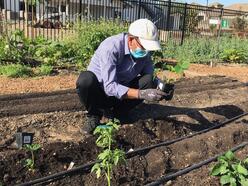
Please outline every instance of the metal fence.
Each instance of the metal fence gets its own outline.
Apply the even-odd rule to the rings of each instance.
[[[153,21],[158,27],[161,41],[167,41],[170,37],[181,44],[186,36],[198,36],[216,37],[224,33],[232,35],[238,35],[244,37],[248,37],[248,33],[246,25],[248,21],[248,12],[238,11],[193,4],[170,2],[172,1],[154,0],[0,0],[0,33],[9,33],[14,30],[18,29],[23,30],[26,36],[33,38],[41,35],[47,38],[54,39],[59,39],[64,37],[67,33],[72,32],[76,22],[81,21],[86,21],[102,19],[111,20],[117,20],[121,23],[130,23],[139,18],[147,18]]]

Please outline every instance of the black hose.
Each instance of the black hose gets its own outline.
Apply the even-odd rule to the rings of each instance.
[[[18,186],[27,186],[36,184],[40,184],[45,182],[50,181],[50,182],[54,180],[54,179],[61,178],[65,176],[67,176],[80,171],[80,172],[87,171],[96,163],[100,161],[96,161],[94,162],[88,163],[81,166],[76,167],[69,170],[58,172],[60,173],[56,173],[45,177],[39,178],[35,180],[24,183],[17,185]]]
[[[206,129],[200,131],[193,134],[182,137],[177,138],[172,140],[167,141],[156,144],[146,147],[141,148],[137,148],[136,150],[129,152],[126,153],[126,155],[134,155],[138,153],[150,150],[157,147],[169,145],[174,143],[185,139],[190,138],[197,135],[208,132],[209,131],[218,128],[238,119],[246,115],[248,115],[248,112],[246,112],[244,113],[229,119],[221,123]]]
[[[136,150],[129,152],[126,153],[126,156],[133,156],[136,154],[146,151],[150,150],[156,147],[169,145],[187,138],[190,138],[196,135],[198,135],[209,131],[216,128],[220,127],[224,125],[240,118],[248,114],[248,112],[242,114],[227,120],[226,121],[215,126],[209,128],[195,133],[194,134],[182,137],[168,141],[146,147],[136,149]],[[57,173],[31,181],[17,185],[18,186],[28,186],[41,183],[48,182],[48,181],[51,182],[55,179],[57,180],[57,178],[62,178],[68,175],[70,175],[76,172],[80,172],[83,173],[83,171],[88,171],[96,162],[100,162],[99,161],[95,161],[93,162],[79,166],[75,168]]]
[[[195,169],[199,168],[204,165],[216,160],[219,156],[224,155],[224,153],[220,153],[222,154],[219,154],[206,160],[200,162],[189,167],[187,167],[176,172],[162,177],[155,181],[145,185],[146,186],[156,186],[161,184],[165,182],[170,180],[187,173]],[[248,145],[248,142],[244,142],[239,145],[229,150],[234,151],[239,150],[241,148],[246,147],[244,146]]]

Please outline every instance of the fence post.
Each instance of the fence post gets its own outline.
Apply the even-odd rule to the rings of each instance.
[[[185,3],[184,10],[184,15],[183,13],[184,18],[183,16],[183,22],[182,33],[180,45],[182,45],[184,40],[185,30],[186,23],[187,9],[187,3]]]
[[[171,5],[171,0],[169,0],[168,3],[167,17],[165,18],[167,19],[166,22],[166,31],[170,30],[169,29],[170,23],[170,19]]]
[[[81,23],[82,17],[82,0],[80,0],[79,9],[79,17]]]
[[[4,33],[3,32],[3,20],[2,7],[0,2],[0,34]]]
[[[224,11],[223,7],[222,9],[221,7],[220,21],[218,33],[217,38],[217,51],[216,60],[218,56],[219,58],[219,51],[220,39],[221,27],[222,25],[221,24]]]
[[[138,10],[138,19],[140,19],[141,15],[141,0],[139,0],[139,1],[138,5],[139,3]]]

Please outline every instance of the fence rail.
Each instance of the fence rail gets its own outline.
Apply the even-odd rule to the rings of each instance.
[[[39,36],[43,36],[54,40],[62,38],[67,34],[74,31],[74,26],[79,22],[103,19],[110,20],[117,20],[121,23],[129,23],[139,18],[147,18],[153,21],[158,27],[161,41],[167,41],[170,37],[182,44],[184,39],[188,36],[216,37],[222,34],[227,33],[233,35],[238,35],[244,37],[248,37],[248,29],[245,23],[248,23],[248,12],[190,4],[167,1],[149,0],[0,0],[0,33],[9,33],[14,30],[18,29],[23,30],[26,36],[33,38]]]

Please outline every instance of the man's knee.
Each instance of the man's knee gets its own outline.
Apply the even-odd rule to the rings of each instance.
[[[149,74],[145,74],[147,75],[142,76],[141,80],[140,78],[139,87],[141,89],[145,89],[154,88],[153,75]]]
[[[97,79],[94,73],[93,73],[89,71],[83,71],[85,72],[81,72],[77,80],[76,84],[76,88],[81,90],[83,89],[87,89],[91,87],[92,85],[93,87],[96,82],[97,84]]]

